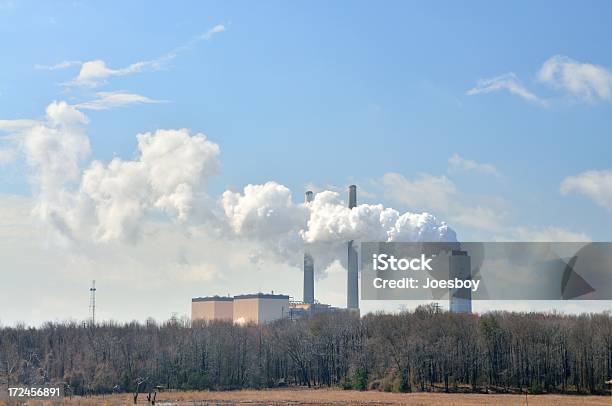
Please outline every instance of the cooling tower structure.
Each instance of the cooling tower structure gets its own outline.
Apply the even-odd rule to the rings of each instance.
[[[353,241],[352,240],[348,242],[347,280],[347,308],[353,310],[359,310],[358,277],[358,257],[356,249],[353,245]],[[356,185],[350,185],[348,191],[348,207],[351,209],[357,206],[357,189]]]
[[[309,304],[314,304],[314,262],[312,256],[306,251],[304,254],[304,259],[303,270],[304,274],[303,289],[303,302]],[[305,194],[305,202],[308,203],[313,201],[314,197],[314,193],[311,191],[307,191]]]
[[[462,250],[453,250],[452,254],[449,258],[449,270],[450,272],[449,279],[453,279],[457,278],[461,280],[467,280],[471,279],[471,259],[467,252]],[[449,289],[449,311],[456,313],[471,313],[472,309],[472,305],[471,288],[464,288],[458,289],[454,289]]]

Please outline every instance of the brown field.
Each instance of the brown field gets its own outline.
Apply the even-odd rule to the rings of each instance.
[[[300,404],[315,405],[417,405],[421,406],[440,405],[454,405],[458,406],[475,405],[493,405],[497,406],[512,405],[526,405],[525,395],[503,395],[418,393],[402,394],[396,393],[347,391],[331,389],[276,389],[274,390],[250,390],[219,392],[174,392],[158,393],[156,404],[161,406],[170,404],[177,405],[185,404],[194,405],[228,405],[232,404],[247,405],[296,405]],[[532,406],[557,405],[579,406],[600,405],[612,405],[612,398],[604,396],[538,395],[528,397],[528,405]],[[75,397],[71,399],[66,398],[61,404],[68,405],[128,405],[133,404],[131,395],[126,394],[101,397],[83,398]],[[146,404],[146,394],[140,394],[138,404]]]

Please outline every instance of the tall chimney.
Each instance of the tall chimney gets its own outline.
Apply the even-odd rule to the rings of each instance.
[[[471,259],[467,251],[457,250],[453,250],[452,254],[449,258],[449,279],[471,280]],[[462,288],[460,289],[449,289],[449,311],[455,313],[472,313],[472,301],[471,290],[467,288]]]
[[[347,308],[350,309],[359,310],[358,278],[358,257],[356,249],[353,245],[353,241],[352,240],[348,242],[348,256],[347,289]],[[348,207],[351,209],[357,206],[356,185],[350,185],[348,191]]]
[[[303,302],[311,304],[314,303],[314,262],[312,256],[305,250],[304,256],[304,260],[303,269],[304,273],[303,290]],[[307,191],[305,194],[305,202],[308,203],[313,201],[314,197],[314,193],[311,191]]]

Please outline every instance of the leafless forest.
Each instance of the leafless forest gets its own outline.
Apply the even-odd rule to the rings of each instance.
[[[442,392],[506,392],[603,394],[608,389],[605,382],[612,377],[612,318],[608,313],[573,316],[553,314],[496,312],[482,315],[466,315],[437,312],[433,306],[424,306],[411,313],[370,315],[360,318],[347,313],[334,313],[296,321],[284,320],[262,326],[241,326],[223,322],[190,325],[187,321],[173,320],[158,325],[154,322],[122,324],[103,323],[94,327],[73,323],[50,323],[38,328],[0,327],[0,385],[55,383],[62,384],[75,395],[141,391],[156,387],[160,390],[222,390],[300,386],[407,392],[433,391]]]

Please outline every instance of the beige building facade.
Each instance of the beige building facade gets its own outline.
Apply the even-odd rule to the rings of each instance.
[[[211,297],[192,298],[191,317],[192,321],[205,321],[220,320],[233,321],[233,305],[234,299],[230,297],[224,297],[215,296]]]
[[[240,295],[232,297],[221,297],[217,296],[192,298],[191,317],[192,321],[203,321],[224,320],[242,324],[254,323],[257,324],[267,323],[278,319],[290,317],[290,304],[288,295],[256,293],[252,294]]]
[[[284,318],[288,318],[290,313],[289,296],[285,295],[265,294],[260,293],[256,294],[240,295],[234,297],[234,322],[245,324],[252,322],[257,324],[261,324]]]

